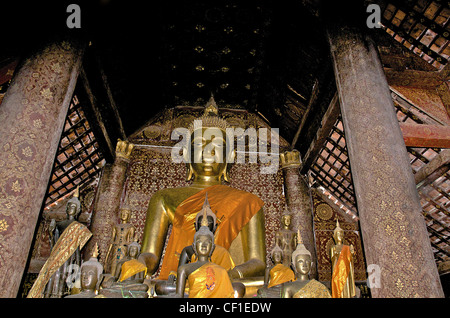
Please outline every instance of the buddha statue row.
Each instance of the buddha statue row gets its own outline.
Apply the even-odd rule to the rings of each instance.
[[[229,123],[218,116],[218,108],[212,97],[205,108],[205,113],[189,127],[189,135],[183,147],[183,158],[187,167],[187,180],[191,182],[190,186],[158,190],[150,199],[143,232],[141,252],[137,242],[131,242],[136,235],[134,226],[128,223],[130,217],[129,210],[123,208],[120,213],[121,222],[112,229],[111,242],[106,255],[106,272],[98,292],[105,297],[125,297],[126,295],[146,297],[148,288],[143,279],[153,276],[160,269],[155,285],[156,297],[243,297],[249,282],[260,281],[260,285],[268,289],[281,285],[281,296],[288,297],[326,296],[326,288],[316,280],[307,280],[311,264],[311,255],[300,241],[299,235],[289,229],[291,216],[287,214],[282,217],[282,228],[276,237],[276,246],[272,251],[274,266],[266,271],[266,255],[263,201],[253,194],[224,185],[222,181],[228,181],[228,171],[235,155],[234,151],[226,144],[232,142],[226,132]],[[289,280],[278,285],[275,273],[282,268],[280,263],[286,268],[292,266],[293,272],[288,274]],[[338,247],[333,257],[341,253]],[[311,289],[319,293],[305,292]],[[171,224],[170,235],[168,230]]]

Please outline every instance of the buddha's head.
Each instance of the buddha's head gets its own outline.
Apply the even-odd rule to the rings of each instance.
[[[81,269],[80,282],[82,290],[93,290],[95,289],[100,278],[100,276],[103,272],[103,266],[99,263],[97,258],[98,256],[98,247],[97,242],[94,247],[92,255],[90,259],[86,262],[81,265]]]
[[[278,264],[282,262],[283,256],[283,252],[281,248],[277,245],[272,249],[272,250],[271,254],[273,263],[276,264]]]
[[[195,254],[197,254],[198,258],[202,257],[211,257],[212,254],[215,247],[214,240],[214,234],[210,231],[208,227],[203,225],[200,228],[195,234],[194,237],[193,247]]]
[[[215,177],[222,178],[228,182],[228,170],[234,159],[234,150],[228,149],[227,144],[235,141],[229,140],[226,131],[229,126],[225,120],[219,117],[218,112],[218,107],[212,97],[207,104],[203,115],[195,120],[189,127],[190,139],[189,149],[183,149],[184,159],[187,165],[188,172],[187,179],[190,180],[199,176],[208,177]]]
[[[293,258],[292,262],[295,272],[299,274],[304,276],[308,275],[310,271],[312,266],[311,255],[307,253],[303,253],[299,254],[296,254]]]
[[[131,210],[129,208],[125,207],[126,208],[121,208],[119,214],[120,219],[123,223],[127,223],[130,220],[131,216]]]
[[[298,230],[297,235],[297,246],[295,250],[292,254],[291,263],[292,263],[292,267],[296,273],[302,276],[307,277],[312,267],[312,257],[310,252],[306,248],[302,241],[300,230]]]
[[[284,228],[288,229],[291,223],[292,217],[293,216],[287,213],[285,214],[283,214],[281,218],[281,223]]]
[[[132,258],[137,258],[139,255],[140,251],[140,247],[136,240],[130,244],[128,246],[128,255]]]
[[[339,222],[337,219],[336,226],[336,227],[333,233],[333,237],[335,241],[336,244],[342,244],[344,239],[344,230],[340,227]]]
[[[79,189],[77,188],[74,195],[73,196],[67,203],[66,208],[66,212],[68,216],[72,216],[74,217],[78,215],[81,209],[81,204],[79,198],[78,200],[79,194]]]

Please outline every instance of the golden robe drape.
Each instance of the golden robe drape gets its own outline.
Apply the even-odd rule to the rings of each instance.
[[[147,272],[147,268],[144,264],[139,261],[135,259],[130,259],[132,260],[127,261],[122,264],[121,273],[119,279],[120,283],[121,282],[127,279],[140,272],[144,272],[144,276],[145,276]]]
[[[241,230],[262,207],[264,202],[254,194],[239,190],[223,185],[216,185],[207,188],[191,196],[182,202],[176,209],[171,234],[166,249],[160,273],[159,278],[163,280],[168,278],[169,272],[177,270],[180,254],[184,247],[193,243],[193,239],[195,232],[194,224],[196,215],[201,209],[205,200],[206,193],[208,193],[208,199],[211,209],[221,221],[215,233],[215,244],[223,247],[228,250],[232,242]]]
[[[349,278],[351,278],[353,274],[352,257],[350,246],[344,244],[340,253],[332,274],[332,283],[331,281],[332,289],[332,298],[343,298],[343,292],[347,285],[349,284]],[[355,296],[355,291],[353,286],[347,286],[348,292],[350,295],[346,297],[351,297]],[[351,282],[354,279],[350,279]]]
[[[48,281],[51,277],[70,257],[79,247],[80,251],[93,234],[87,229],[87,227],[77,221],[73,221],[63,232],[54,246],[49,257],[43,266],[37,278],[29,292],[26,298],[41,298],[43,295],[43,291]]]
[[[230,279],[226,270],[222,267],[213,263],[206,263],[192,273],[188,276],[189,290],[189,298],[234,298],[234,290]]]
[[[295,276],[294,272],[288,267],[282,264],[277,264],[270,270],[269,275],[269,279],[268,288],[287,282],[293,281],[296,279]]]

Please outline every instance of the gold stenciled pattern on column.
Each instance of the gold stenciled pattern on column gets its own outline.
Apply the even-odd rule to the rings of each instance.
[[[74,47],[68,42],[50,44],[45,48],[35,52],[34,55],[24,60],[14,77],[0,108],[0,133],[2,137],[0,141],[0,172],[3,182],[0,183],[0,220],[4,219],[8,226],[0,234],[0,277],[9,277],[8,285],[1,285],[0,296],[4,296],[13,291],[20,282],[20,269],[25,263],[30,247],[26,242],[32,238],[40,207],[52,166],[49,158],[53,158],[56,152],[59,135],[55,132],[62,128],[68,105],[66,105],[68,90],[73,89],[73,72],[78,64],[81,51],[78,47]]]

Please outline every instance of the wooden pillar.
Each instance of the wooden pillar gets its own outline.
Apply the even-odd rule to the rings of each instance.
[[[311,253],[313,264],[310,274],[310,278],[317,278],[317,261],[314,238],[313,219],[310,192],[308,185],[300,173],[299,169],[301,165],[300,153],[296,150],[280,153],[280,163],[284,178],[284,185],[286,201],[289,212],[293,214],[292,221],[292,225],[291,229],[295,231],[300,230],[301,237],[305,246]]]
[[[99,261],[104,265],[107,249],[111,241],[112,228],[119,220],[119,210],[121,202],[121,198],[123,191],[127,175],[127,171],[130,158],[134,145],[126,141],[119,140],[116,146],[114,163],[105,165],[101,177],[97,196],[94,203],[93,213],[90,229],[93,235],[86,249],[85,258],[89,258],[90,252],[97,242],[99,251]]]
[[[44,48],[35,52],[23,61],[16,72],[0,107],[0,237],[0,297],[16,297],[26,264],[44,197],[46,192],[61,134],[76,82],[84,49],[82,45],[72,42],[62,41],[50,44]]]
[[[371,39],[355,26],[350,26],[346,23],[336,23],[328,27],[328,35],[334,67],[352,175],[355,190],[367,265],[378,265],[380,275],[377,279],[380,287],[371,289],[372,296],[376,298],[387,297],[444,297],[432,251],[425,222],[421,212],[421,206],[403,137],[398,123],[386,78],[375,46]],[[333,12],[337,17],[340,12]]]

